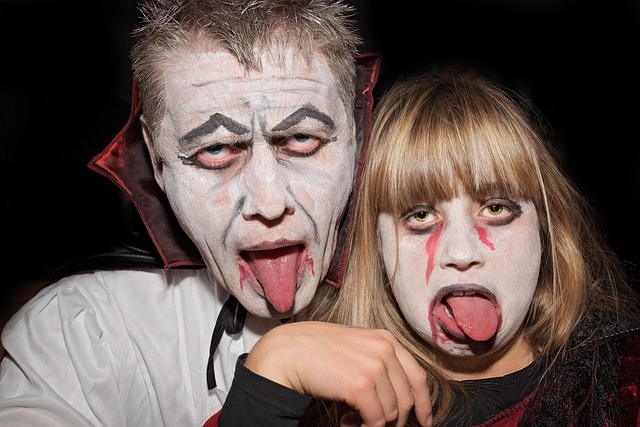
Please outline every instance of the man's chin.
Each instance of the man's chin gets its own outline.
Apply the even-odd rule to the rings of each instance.
[[[308,295],[307,293],[303,294],[297,292],[294,298],[293,304],[286,310],[278,309],[265,297],[257,295],[249,296],[244,296],[247,298],[238,298],[239,301],[248,312],[257,317],[276,319],[287,319],[298,313],[309,304],[314,294]]]

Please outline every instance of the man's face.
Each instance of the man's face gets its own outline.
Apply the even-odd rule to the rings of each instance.
[[[349,125],[348,116],[337,90],[337,85],[323,57],[317,54],[309,62],[289,51],[283,63],[275,65],[267,56],[263,57],[263,70],[247,72],[228,52],[178,54],[165,70],[166,110],[155,144],[158,163],[154,162],[156,179],[165,192],[182,227],[195,243],[214,277],[250,312],[261,317],[289,317],[308,304],[329,267],[336,243],[337,227],[352,187],[355,153],[355,130]],[[145,135],[147,145],[151,146],[151,136]]]
[[[430,206],[426,204],[417,206],[398,219],[387,213],[380,214],[379,226],[383,257],[395,297],[406,319],[421,337],[448,355],[465,357],[480,356],[491,353],[509,343],[516,335],[523,322],[530,305],[537,285],[541,259],[541,246],[536,209],[532,202],[512,200],[500,197],[477,201],[465,196]]]

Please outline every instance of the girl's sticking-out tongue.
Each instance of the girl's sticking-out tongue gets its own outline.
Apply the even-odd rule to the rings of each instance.
[[[484,296],[479,294],[473,294],[457,295],[451,294],[443,299],[441,303],[436,306],[434,313],[439,322],[443,324],[448,332],[458,338],[469,338],[475,341],[486,341],[492,338],[498,331],[500,320],[500,312],[493,302]]]

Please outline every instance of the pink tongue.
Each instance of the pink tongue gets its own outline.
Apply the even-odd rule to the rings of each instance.
[[[247,253],[248,263],[250,268],[262,287],[267,298],[277,311],[283,313],[289,310],[293,306],[295,294],[297,286],[297,275],[301,251],[298,246],[293,246],[275,250],[263,251],[258,251]]]
[[[478,294],[473,294],[469,295],[451,295],[446,298],[446,302],[453,316],[453,320],[445,311],[443,303],[433,312],[439,320],[446,325],[449,332],[461,338],[463,337],[462,333],[475,341],[486,341],[493,337],[497,332],[499,324],[499,316],[498,311],[492,302],[488,299]]]

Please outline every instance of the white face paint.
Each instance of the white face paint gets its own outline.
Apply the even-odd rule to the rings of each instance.
[[[525,317],[537,285],[541,258],[541,244],[536,210],[531,202],[497,198],[478,203],[467,197],[459,197],[433,206],[416,206],[412,211],[397,219],[386,213],[379,215],[379,226],[384,262],[390,278],[394,295],[405,317],[415,331],[425,340],[449,355],[465,357],[489,354],[509,343],[515,336]]]
[[[347,113],[337,91],[337,85],[324,58],[316,53],[309,64],[290,50],[283,65],[275,65],[264,55],[262,72],[248,72],[226,51],[210,53],[178,55],[165,72],[167,106],[156,148],[161,162],[156,166],[156,179],[165,192],[182,226],[197,246],[211,272],[224,288],[238,299],[249,312],[262,317],[287,317],[296,313],[307,305],[327,271],[335,248],[337,226],[351,190],[355,155],[355,130],[348,125]]]

